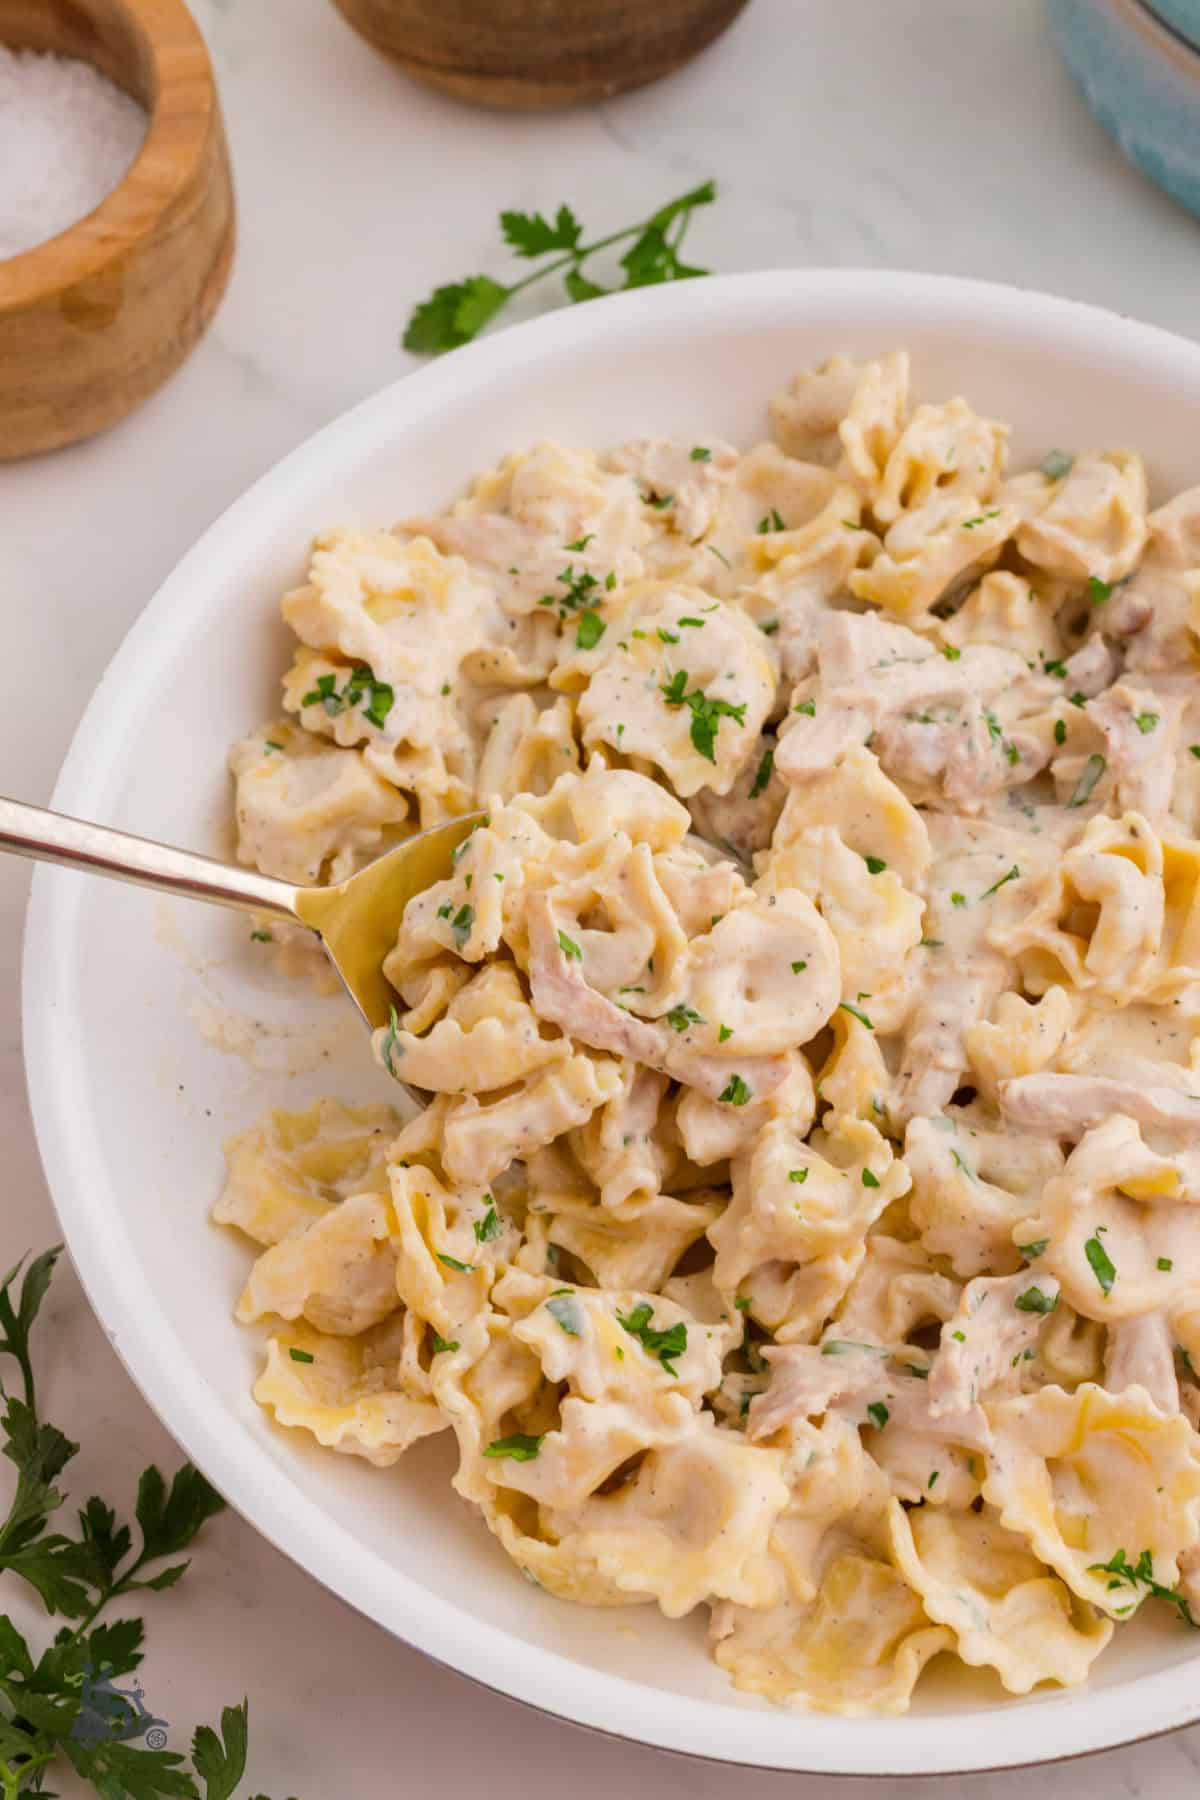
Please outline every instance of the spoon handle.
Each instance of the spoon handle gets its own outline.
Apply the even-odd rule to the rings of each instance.
[[[178,895],[213,902],[248,911],[296,919],[296,887],[251,870],[5,798],[0,798],[0,850],[145,886]]]

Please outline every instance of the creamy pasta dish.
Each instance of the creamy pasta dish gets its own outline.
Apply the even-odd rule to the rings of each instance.
[[[1200,1620],[1200,488],[1150,510],[1143,462],[1133,450],[1069,446],[1010,473],[1005,423],[912,395],[907,356],[801,372],[772,402],[770,442],[639,440],[599,453],[544,443],[489,470],[445,515],[318,537],[307,581],[282,601],[298,642],[279,716],[233,750],[240,857],[294,883],[337,882],[414,829],[479,810],[449,877],[408,904],[385,968],[396,1004],[375,1052],[394,1077],[428,1097],[422,1110],[334,1101],[271,1116],[234,1139],[216,1217],[260,1246],[237,1311],[268,1332],[254,1397],[283,1425],[385,1470],[427,1434],[454,1434],[457,1487],[526,1578],[562,1601],[710,1611],[712,1654],[738,1689],[816,1710],[900,1713],[935,1655],[990,1669],[1009,1693],[1082,1681],[1118,1627],[1148,1603],[1174,1631]]]

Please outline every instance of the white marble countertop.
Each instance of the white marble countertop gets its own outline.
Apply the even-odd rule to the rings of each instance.
[[[1197,330],[1200,226],[1127,167],[1086,113],[1055,57],[1039,0],[755,0],[726,38],[676,78],[589,111],[525,120],[468,111],[415,88],[352,35],[326,0],[192,0],[216,61],[233,148],[241,234],[231,289],[210,335],[172,383],[123,426],[88,446],[0,470],[0,590],[8,648],[1,728],[5,792],[44,802],[79,716],[112,651],[155,587],[204,526],[260,472],[332,416],[407,368],[397,338],[409,306],[435,283],[498,263],[494,216],[503,205],[548,209],[567,198],[591,227],[612,228],[711,174],[721,182],[720,205],[695,221],[688,254],[718,270],[825,264],[893,265],[997,278],[1090,299],[1184,332]],[[385,1795],[593,1800],[620,1793],[666,1800],[820,1794],[819,1781],[727,1771],[584,1735],[475,1688],[401,1647],[319,1588],[229,1514],[212,1526],[181,1589],[148,1601],[147,1701],[171,1722],[174,1747],[227,1701],[251,1695],[251,1786],[283,1800],[376,1800]],[[50,1299],[41,1352],[48,1415],[85,1443],[70,1488],[129,1500],[145,1461],[173,1464],[179,1456],[128,1380],[64,1266]],[[18,1000],[24,870],[0,867],[0,1129],[6,1165],[0,1266],[57,1235],[23,1096]],[[981,1776],[957,1784],[974,1800],[1152,1793],[1164,1800],[1196,1792],[1200,1728],[1155,1743],[1033,1775]],[[852,1780],[837,1790],[848,1798],[879,1788]],[[884,1787],[911,1796],[924,1784],[897,1780]]]

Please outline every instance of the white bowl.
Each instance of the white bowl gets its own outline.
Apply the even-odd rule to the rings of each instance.
[[[788,1712],[739,1696],[707,1658],[700,1617],[670,1625],[650,1608],[591,1611],[559,1603],[523,1582],[473,1514],[450,1494],[451,1447],[444,1437],[423,1443],[387,1474],[335,1457],[272,1425],[249,1398],[258,1345],[230,1316],[249,1257],[207,1217],[222,1174],[221,1139],[272,1103],[300,1104],[324,1091],[349,1099],[387,1095],[345,1002],[288,990],[263,974],[241,920],[45,868],[34,883],[25,959],[25,1037],[32,1104],[43,1157],[73,1259],[114,1346],[164,1423],[225,1496],[274,1543],[334,1591],[408,1643],[489,1686],[578,1723],[674,1750],[775,1768],[833,1773],[932,1773],[1008,1766],[1096,1750],[1189,1723],[1200,1716],[1200,1641],[1162,1618],[1124,1628],[1087,1689],[1006,1700],[989,1674],[928,1680],[908,1718],[853,1720]],[[595,445],[654,430],[751,442],[763,432],[766,397],[795,369],[840,349],[863,354],[907,344],[924,395],[966,393],[983,412],[1015,422],[1015,461],[1088,444],[1140,446],[1158,498],[1200,477],[1200,347],[1096,309],[1002,287],[904,273],[782,272],[706,280],[599,301],[502,333],[399,382],[329,426],[263,479],[213,526],[152,601],[107,672],[80,727],[54,796],[58,809],[207,850],[227,849],[226,744],[273,712],[286,650],[276,600],[300,576],[311,531],[337,521],[379,523],[449,501],[467,477],[512,447],[548,434]],[[273,1028],[259,1062],[316,1061],[294,1076],[252,1066],[227,1048],[247,1014]]]

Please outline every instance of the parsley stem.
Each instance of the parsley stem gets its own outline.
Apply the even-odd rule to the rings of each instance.
[[[505,288],[510,299],[538,281],[569,266],[577,270],[581,269],[584,262],[596,253],[624,240],[642,233],[647,227],[649,220],[644,220],[632,226],[608,235],[589,244],[575,247],[556,260],[541,266],[519,281]],[[687,208],[680,216],[686,223],[690,218],[691,208]],[[677,250],[682,234],[673,247]]]

